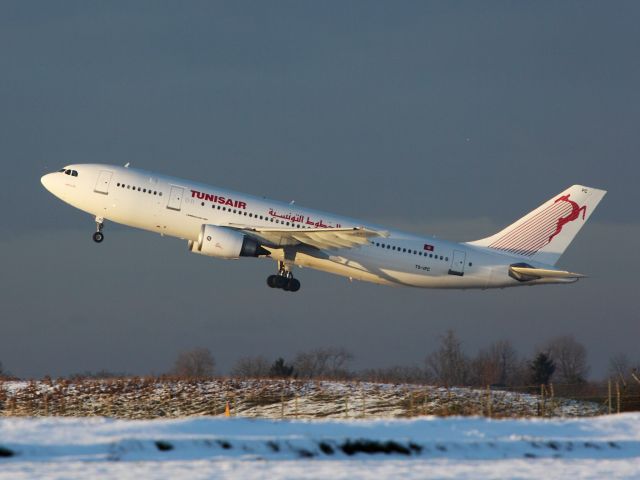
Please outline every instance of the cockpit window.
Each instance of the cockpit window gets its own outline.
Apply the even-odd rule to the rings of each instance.
[[[67,169],[66,171],[65,169],[65,174],[67,175],[71,175],[71,170]]]
[[[74,170],[72,170],[71,173],[72,176],[76,177],[78,176],[78,172]]]

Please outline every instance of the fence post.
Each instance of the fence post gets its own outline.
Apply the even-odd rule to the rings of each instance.
[[[348,395],[345,395],[345,418],[347,418],[349,417],[348,412],[348,406],[349,408],[348,401]]]
[[[296,391],[295,396],[295,410],[294,415],[297,420],[298,416],[298,394]]]
[[[492,395],[490,387],[490,385],[487,385],[487,415],[490,419],[492,416]]]
[[[545,388],[544,384],[541,384],[540,393],[540,407],[539,412],[540,410],[540,416],[544,417],[545,415]]]
[[[363,387],[361,387],[362,397],[362,418],[364,419],[366,415],[366,406],[365,402],[366,402],[365,392]]]
[[[609,377],[608,384],[608,413],[611,414],[612,412],[612,387],[611,380]]]
[[[285,410],[284,401],[284,391],[281,391],[281,398],[280,396],[281,404],[281,419],[285,418],[284,417],[284,408]]]
[[[426,415],[427,415],[427,403],[428,393],[428,389],[425,389],[424,399],[423,404],[423,414]]]
[[[412,391],[410,391],[410,408],[409,417],[413,417],[414,415],[414,392]]]
[[[616,381],[616,387],[617,405],[617,413],[619,414],[621,410],[621,403],[620,388],[619,383],[620,382]]]

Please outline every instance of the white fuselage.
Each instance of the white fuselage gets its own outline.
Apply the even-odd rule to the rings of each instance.
[[[61,171],[43,176],[42,182],[48,190],[65,202],[98,218],[165,235],[193,241],[197,239],[203,225],[270,227],[297,230],[328,227],[366,227],[377,230],[381,227],[350,218],[309,209],[299,206],[132,168],[94,164],[77,164],[65,168],[78,173],[74,176]],[[508,274],[509,265],[522,261],[521,257],[510,256],[495,250],[387,229],[388,236],[371,238],[368,243],[354,248],[322,249],[301,245],[294,248],[269,248],[271,258],[298,266],[312,268],[359,280],[381,284],[433,288],[482,289],[523,285]],[[538,279],[525,284],[568,283],[562,279]],[[544,265],[529,261],[532,266],[550,268]]]

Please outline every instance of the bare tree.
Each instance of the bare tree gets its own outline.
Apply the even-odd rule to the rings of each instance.
[[[585,347],[572,336],[562,336],[551,339],[544,350],[548,352],[550,357],[554,362],[556,366],[556,377],[559,382],[569,384],[574,384],[585,383],[589,370],[586,360],[587,355]]]
[[[623,353],[618,353],[609,358],[609,375],[621,381],[626,384],[626,378],[629,374],[631,370],[630,361],[627,355]]]
[[[231,373],[233,377],[250,378],[264,378],[269,376],[270,364],[268,360],[263,356],[256,356],[252,357],[243,357],[238,360],[232,369]]]
[[[174,364],[173,372],[175,375],[196,378],[208,377],[213,375],[215,365],[215,361],[209,349],[201,347],[192,350],[180,352]]]
[[[438,350],[428,355],[425,360],[427,374],[431,376],[436,382],[446,385],[464,385],[468,384],[470,375],[469,361],[463,352],[461,347],[461,343],[456,336],[454,331],[450,329],[441,338],[440,346]]]
[[[416,366],[393,366],[391,367],[375,369],[368,369],[361,372],[358,376],[358,378],[364,381],[380,383],[399,383],[403,384],[412,383],[419,384],[427,381],[424,370]]]
[[[625,385],[633,378],[633,376],[639,377],[640,367],[640,363],[633,364],[627,355],[623,353],[618,353],[609,358],[609,375],[620,381]]]
[[[471,369],[473,373],[474,383],[481,385],[495,385],[504,386],[511,385],[516,375],[518,367],[518,357],[516,352],[511,343],[507,340],[500,340],[491,345],[489,348],[481,350],[473,360]]]
[[[317,349],[307,352],[302,352],[297,354],[294,360],[293,365],[296,375],[300,378],[327,378],[331,379],[344,378],[348,378],[350,374],[348,367],[354,356],[344,348],[332,347],[326,347]]]

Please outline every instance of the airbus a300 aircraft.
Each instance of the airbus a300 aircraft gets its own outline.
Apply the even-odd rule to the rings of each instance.
[[[99,244],[104,238],[103,227],[106,220],[186,240],[192,253],[223,259],[246,257],[271,258],[277,262],[277,274],[267,277],[269,287],[296,292],[301,284],[292,274],[292,266],[308,267],[359,280],[381,284],[431,288],[481,289],[574,282],[584,275],[556,269],[555,264],[606,193],[599,189],[575,185],[555,196],[522,218],[491,237],[464,243],[457,243],[391,230],[345,217],[304,208],[296,205],[258,197],[132,168],[97,164],[79,164],[66,167],[42,177],[41,183],[54,195],[73,206],[94,216],[97,227],[92,239]]]

